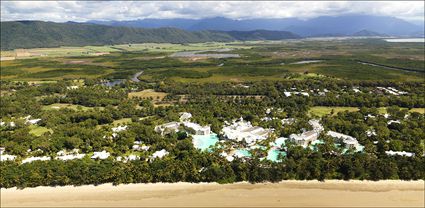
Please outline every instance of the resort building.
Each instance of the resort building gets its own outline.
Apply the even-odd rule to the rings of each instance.
[[[101,152],[94,152],[93,156],[90,158],[95,159],[103,159],[101,160],[106,159],[110,156],[110,153],[109,153],[104,150]]]
[[[187,112],[184,112],[180,113],[180,121],[183,122],[191,120],[189,119],[192,118],[192,114]]]
[[[272,130],[256,126],[252,126],[250,122],[246,122],[241,117],[240,121],[234,121],[231,125],[227,126],[223,126],[222,133],[227,139],[239,141],[239,142],[244,141],[251,145],[255,144],[256,141],[260,141],[266,139],[272,131]]]
[[[164,157],[165,156],[169,154],[169,152],[164,149],[162,149],[162,150],[154,152],[151,156],[150,159],[152,159],[159,158],[159,159]]]
[[[123,131],[127,129],[127,126],[120,126],[112,128],[112,131],[115,132],[119,132]]]
[[[30,157],[23,160],[22,159],[22,164],[26,163],[30,163],[34,161],[46,161],[51,159],[51,158],[47,156],[42,156],[44,157]]]
[[[313,120],[309,120],[309,124],[313,127],[313,131],[317,132],[319,135],[324,129],[324,128],[320,123],[320,121],[316,119],[311,119]]]
[[[78,154],[79,149],[74,149],[71,151],[62,150],[58,152],[57,151],[57,156],[54,158],[57,159],[66,161],[67,160],[81,159],[86,155],[84,154]]]
[[[329,131],[328,130],[327,135],[332,137],[334,138],[341,139],[344,144],[345,144],[346,148],[348,148],[361,149],[361,145],[358,143],[357,139],[351,136],[340,133],[333,131]]]
[[[147,151],[151,148],[148,146],[144,145],[140,146],[139,144],[136,144],[132,146],[132,149],[136,151]]]
[[[414,156],[415,154],[411,152],[399,151],[395,151],[389,150],[391,151],[385,151],[386,154],[392,156],[396,155],[410,157]]]
[[[168,123],[156,126],[154,130],[162,135],[168,134],[172,132],[177,132],[179,127],[180,127],[180,123],[178,122],[170,122]]]
[[[290,97],[292,95],[301,95],[309,97],[309,93],[305,92],[291,92],[285,91],[284,94],[286,97]]]
[[[72,86],[67,86],[66,89],[69,90],[74,90],[79,88],[79,86],[74,85]]]
[[[310,143],[318,139],[319,133],[313,130],[309,131],[308,131],[301,133],[303,134],[291,134],[289,137],[290,140],[295,142],[295,143],[304,147],[307,147],[309,144]]]
[[[16,156],[15,155],[1,154],[0,157],[0,161],[12,161],[16,159]]]
[[[398,90],[392,87],[378,87],[376,88],[382,92],[385,92],[393,95],[397,95],[396,96],[408,94],[407,92],[401,91]]]
[[[207,135],[211,134],[211,131],[210,126],[202,126],[196,123],[190,122],[185,122],[182,124],[192,132],[189,132],[195,135]]]

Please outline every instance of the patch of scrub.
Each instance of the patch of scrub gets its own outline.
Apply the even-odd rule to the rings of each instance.
[[[275,149],[270,149],[267,153],[267,160],[269,160],[273,162],[282,162],[280,161],[282,160],[278,159],[280,154],[281,155],[284,157],[286,156],[286,152],[277,150]]]
[[[207,150],[211,147],[215,145],[218,141],[219,139],[217,135],[217,134],[212,133],[214,134],[204,135],[193,135],[192,138],[192,142],[195,148],[202,150],[202,151]]]

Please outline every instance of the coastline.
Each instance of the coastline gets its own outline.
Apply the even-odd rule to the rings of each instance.
[[[261,206],[304,206],[325,207],[334,206],[339,207],[343,206],[420,207],[424,207],[425,181],[421,180],[417,181],[386,180],[380,181],[365,181],[353,180],[349,181],[333,180],[327,180],[326,182],[289,180],[276,183],[262,183],[252,184],[245,182],[229,184],[207,183],[189,183],[183,182],[171,183],[128,184],[115,186],[111,184],[74,186],[26,188],[21,190],[15,188],[1,189],[1,207],[30,207],[51,206],[58,207],[62,206],[85,207],[99,206],[104,207],[129,207],[152,206]]]

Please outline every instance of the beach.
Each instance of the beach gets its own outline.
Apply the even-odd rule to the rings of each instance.
[[[97,186],[89,185],[75,187],[71,186],[57,187],[45,187],[27,188],[20,190],[15,188],[1,189],[1,207],[59,207],[63,206],[84,207],[107,207],[178,206],[210,206],[256,207],[260,206],[277,207],[328,207],[333,206],[340,207],[344,206],[389,207],[424,207],[424,181],[406,181],[390,180],[374,182],[370,181],[346,181],[330,180],[325,182],[313,181],[285,181],[277,183],[264,183],[252,184],[244,182],[231,184],[203,183],[196,184],[192,183],[182,183],[130,184],[114,186],[110,183]]]

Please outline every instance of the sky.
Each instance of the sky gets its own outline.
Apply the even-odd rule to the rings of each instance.
[[[357,1],[353,2],[343,1],[309,1],[305,2],[293,1],[286,2],[280,1],[177,1],[161,1],[157,2],[149,1],[7,1],[1,0],[1,21],[26,20],[38,20],[60,22],[72,21],[81,22],[92,20],[132,20],[150,18],[168,19],[171,18],[182,18],[197,19],[215,17],[224,17],[234,19],[279,18],[289,18],[293,17],[303,19],[308,19],[320,16],[335,16],[355,14],[362,14],[382,16],[391,16],[399,18],[415,23],[424,23],[424,1],[369,1],[363,2]]]

